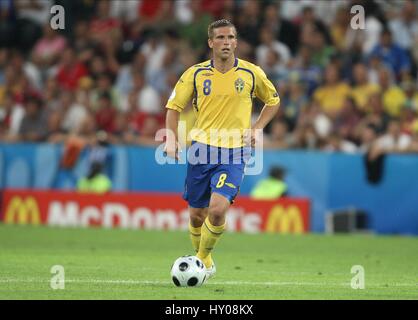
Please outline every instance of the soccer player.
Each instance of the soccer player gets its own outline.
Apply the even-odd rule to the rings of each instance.
[[[188,202],[190,215],[189,229],[191,241],[197,256],[206,265],[208,278],[215,274],[216,268],[211,255],[212,251],[225,229],[225,215],[238,193],[244,174],[244,170],[248,155],[244,150],[246,145],[254,146],[257,131],[263,129],[272,119],[278,110],[280,101],[278,94],[274,86],[258,66],[235,57],[235,50],[237,46],[237,32],[235,27],[230,21],[222,19],[211,23],[208,28],[208,44],[212,51],[212,59],[193,66],[187,69],[177,83],[167,103],[166,130],[171,133],[167,135],[165,150],[168,156],[178,159],[180,149],[177,132],[180,113],[193,97],[193,107],[197,117],[194,130],[191,131],[192,147],[197,147],[198,153],[207,154],[206,161],[195,163],[188,161],[187,174],[183,198]],[[252,97],[257,97],[265,104],[256,122],[251,128]],[[225,132],[238,132],[241,139],[225,139]],[[229,161],[220,161],[219,153],[224,155],[225,150]],[[214,153],[218,155],[214,164],[212,157]],[[213,133],[219,132],[215,139]],[[250,132],[249,136],[245,136],[245,132]]]

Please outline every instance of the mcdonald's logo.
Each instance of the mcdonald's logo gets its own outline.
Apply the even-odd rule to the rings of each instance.
[[[31,222],[31,224],[38,225],[40,224],[40,212],[38,204],[34,197],[30,196],[23,198],[18,196],[14,196],[10,201],[5,212],[5,224],[12,224],[16,222],[15,219],[17,215],[17,223],[22,225]]]
[[[266,229],[267,233],[268,232],[291,233],[300,234],[304,232],[305,228],[300,209],[296,205],[291,205],[285,208],[281,205],[276,205],[271,210],[267,220]]]

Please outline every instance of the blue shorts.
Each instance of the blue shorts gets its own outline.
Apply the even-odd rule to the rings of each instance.
[[[220,194],[225,197],[232,203],[239,192],[240,186],[243,180],[244,174],[244,168],[251,151],[247,147],[237,148],[225,148],[215,147],[192,141],[192,145],[188,152],[188,160],[187,173],[183,198],[188,202],[190,207],[197,208],[205,208],[209,206],[210,197],[213,192]],[[198,161],[190,159],[191,153],[198,157]],[[206,150],[206,154],[201,153],[202,150]],[[192,147],[196,147],[193,152]]]

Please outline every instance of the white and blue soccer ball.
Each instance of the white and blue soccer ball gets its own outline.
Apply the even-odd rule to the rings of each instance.
[[[206,268],[204,264],[200,259],[195,256],[188,255],[177,258],[171,268],[171,278],[173,282],[176,286],[183,287],[199,287],[205,282],[206,278]]]

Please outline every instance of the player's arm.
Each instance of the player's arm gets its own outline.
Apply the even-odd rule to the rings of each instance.
[[[193,68],[189,68],[181,77],[178,81],[171,95],[168,100],[166,107],[167,108],[166,121],[166,142],[164,150],[168,156],[178,159],[179,144],[178,139],[178,125],[179,121],[180,113],[186,106],[192,97],[194,88],[193,83]]]
[[[180,113],[178,110],[168,109],[166,116],[166,142],[164,151],[166,152],[168,156],[173,158],[178,159],[179,144],[178,141],[178,125]]]
[[[257,120],[254,124],[252,128],[253,129],[264,129],[267,125],[274,117],[278,111],[279,109],[280,103],[275,104],[277,105],[268,106],[270,105],[265,105],[262,110]]]
[[[255,138],[259,129],[260,133],[274,117],[279,109],[280,103],[280,99],[275,87],[260,68],[256,66],[255,71],[256,79],[255,94],[258,98],[264,102],[265,104],[258,118],[252,127],[251,138],[251,145],[254,146],[255,142]]]

